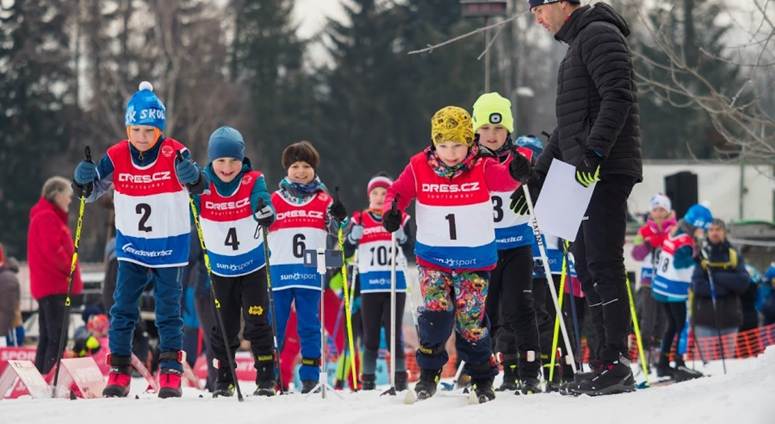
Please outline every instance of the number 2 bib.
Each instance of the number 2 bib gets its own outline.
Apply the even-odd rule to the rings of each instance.
[[[170,267],[183,266],[188,263],[190,235],[190,220],[187,191],[177,178],[174,165],[177,151],[185,150],[185,146],[172,138],[162,140],[157,159],[151,164],[141,168],[132,163],[129,141],[123,141],[110,147],[107,153],[114,166],[113,180],[116,229],[116,252],[118,260],[127,261],[150,267]]]

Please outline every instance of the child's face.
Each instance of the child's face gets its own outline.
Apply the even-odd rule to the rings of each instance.
[[[370,204],[369,208],[373,210],[382,210],[387,192],[387,189],[380,187],[374,187],[369,194],[369,200]]]
[[[294,183],[305,184],[312,182],[315,176],[315,171],[313,167],[306,162],[302,161],[299,161],[292,163],[290,167],[288,168],[287,175],[290,181]]]
[[[650,213],[651,218],[656,221],[660,221],[664,220],[669,216],[670,212],[665,209],[661,207],[657,207],[653,209],[652,209]]]
[[[242,167],[242,161],[236,158],[223,157],[215,159],[212,163],[213,170],[214,170],[217,177],[223,182],[228,183],[232,181],[239,173]]]
[[[129,141],[138,151],[143,152],[150,150],[155,144],[159,136],[159,131],[155,127],[144,125],[137,125],[131,126],[127,130]]]
[[[505,144],[508,134],[508,130],[503,125],[497,124],[485,124],[478,129],[477,132],[480,144],[493,151],[500,149]]]
[[[454,166],[462,162],[466,157],[468,153],[468,146],[464,144],[453,142],[444,142],[438,144],[435,146],[437,154],[444,164],[448,166]]]

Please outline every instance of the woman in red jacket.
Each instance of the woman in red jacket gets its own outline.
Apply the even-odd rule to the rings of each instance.
[[[67,282],[74,248],[71,233],[68,226],[68,210],[73,193],[69,181],[61,177],[52,177],[45,182],[39,200],[30,211],[30,223],[28,228],[27,247],[31,294],[38,303],[39,319],[39,340],[34,363],[42,374],[48,373],[56,360],[61,326],[69,324],[69,319],[63,319],[65,296],[67,292]],[[72,294],[79,294],[82,289],[80,271],[76,269],[73,277]]]

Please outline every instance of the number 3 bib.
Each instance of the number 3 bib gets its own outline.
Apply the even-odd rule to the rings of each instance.
[[[252,171],[243,175],[235,192],[227,196],[223,196],[217,193],[214,183],[211,183],[209,193],[200,196],[200,206],[201,224],[213,274],[226,277],[233,277],[249,274],[263,267],[265,262],[262,238],[260,231],[257,227],[257,222],[253,219],[250,197],[256,182],[262,175],[257,171]]]
[[[415,253],[423,260],[446,270],[467,269],[488,269],[495,265],[497,258],[493,217],[493,208],[485,181],[483,161],[478,161],[471,170],[454,179],[439,177],[429,166],[424,152],[412,157],[411,164],[415,174],[417,198],[416,205],[417,233]]]
[[[321,290],[320,279],[315,268],[305,267],[303,258],[305,250],[310,249],[326,248],[326,217],[328,208],[332,202],[332,198],[324,192],[320,192],[304,204],[296,205],[289,202],[278,192],[273,192],[272,197],[272,202],[276,212],[276,220],[269,228],[269,239],[272,287],[273,291],[294,288],[301,288]]]
[[[114,166],[113,183],[115,191],[114,198],[116,229],[116,251],[118,260],[127,261],[150,267],[170,267],[183,266],[188,263],[190,235],[190,220],[188,204],[188,191],[177,179],[174,165],[177,151],[185,150],[185,146],[173,139],[167,138],[162,141],[156,161],[142,168],[135,165],[131,160],[130,145],[128,141],[117,143],[108,149],[107,154]]]

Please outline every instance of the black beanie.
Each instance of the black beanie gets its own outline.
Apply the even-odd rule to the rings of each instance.
[[[580,0],[528,0],[530,10],[538,6],[545,4],[557,3],[562,1],[566,1],[569,3],[576,4],[580,4]]]

